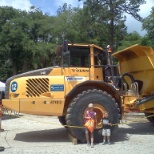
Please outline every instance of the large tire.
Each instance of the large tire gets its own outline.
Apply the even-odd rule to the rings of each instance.
[[[95,110],[97,114],[97,118],[98,116],[100,121],[103,117],[103,112],[106,111],[109,113],[109,118],[112,124],[118,124],[119,122],[119,112],[118,105],[112,97],[111,95],[104,91],[96,89],[90,89],[92,90],[84,91],[80,94],[78,94],[76,98],[74,98],[70,104],[68,109],[67,110],[66,121],[67,125],[80,126],[84,126],[84,117],[83,119],[86,110],[89,103],[93,103],[94,105],[94,112]],[[79,128],[69,127],[69,130],[72,135],[82,142],[84,142],[86,141],[85,136],[85,129],[83,128]],[[94,138],[95,142],[101,142],[102,140],[102,136],[101,134],[102,130],[100,127],[99,129],[95,129],[94,134]],[[112,128],[112,133],[118,126],[118,125],[114,125]]]
[[[146,118],[152,123],[154,123],[154,116],[151,115],[154,115],[153,113],[145,113]],[[148,118],[148,116],[149,116],[149,117]],[[151,116],[151,117],[150,118],[150,116]]]

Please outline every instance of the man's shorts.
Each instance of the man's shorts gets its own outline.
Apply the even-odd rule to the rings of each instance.
[[[110,129],[103,129],[102,132],[102,136],[110,136],[111,134],[111,133]]]

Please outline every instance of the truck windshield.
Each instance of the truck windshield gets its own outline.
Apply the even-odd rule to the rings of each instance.
[[[64,53],[63,58],[63,64],[64,66],[77,67],[89,67],[90,65],[90,59],[89,57],[90,51],[89,47],[83,47],[79,46],[81,47],[75,46],[69,46],[68,48],[68,52]]]

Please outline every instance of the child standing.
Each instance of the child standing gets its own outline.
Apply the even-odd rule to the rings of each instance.
[[[103,127],[102,132],[103,140],[103,144],[105,144],[106,143],[106,139],[108,144],[110,144],[111,129],[111,125],[110,121],[108,117],[108,112],[106,112],[105,111],[104,116],[102,120]]]
[[[88,106],[89,110],[88,109],[84,118],[85,120],[85,124],[89,119],[93,119],[95,123],[96,126],[96,112],[93,111],[93,105],[91,102]],[[87,142],[87,145],[90,146],[89,138],[89,134],[90,132],[91,139],[91,148],[95,147],[94,146],[94,136],[92,131],[91,133],[86,127],[85,129],[85,134]]]

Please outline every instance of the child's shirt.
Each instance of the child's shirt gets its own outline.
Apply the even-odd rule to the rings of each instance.
[[[88,110],[86,113],[85,119],[86,123],[88,119],[86,119],[86,117],[90,117],[95,120],[96,112]]]
[[[109,125],[110,121],[108,118],[104,118],[102,119],[103,129],[110,129],[111,126]]]

